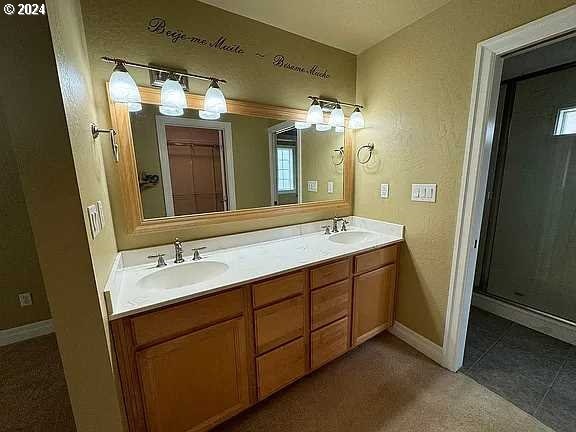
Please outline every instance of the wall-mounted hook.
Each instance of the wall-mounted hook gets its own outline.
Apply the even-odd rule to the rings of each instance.
[[[371,142],[366,145],[361,146],[358,150],[357,153],[357,159],[360,164],[364,164],[368,163],[371,159],[373,154],[374,148],[375,147],[373,142]],[[360,154],[363,149],[365,149],[369,151],[368,157],[363,160],[360,158]]]
[[[93,122],[91,125],[91,132],[93,139],[96,139],[101,133],[105,133],[110,134],[111,144],[114,158],[115,162],[119,162],[119,147],[117,143],[116,138],[117,132],[113,129],[101,129],[97,127]]]

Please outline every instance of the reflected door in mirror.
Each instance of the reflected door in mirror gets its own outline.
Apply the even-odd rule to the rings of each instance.
[[[226,210],[226,200],[225,185],[223,181],[225,167],[222,151],[222,134],[220,130],[175,126],[165,126],[166,140],[170,174],[170,191],[166,194],[168,215],[178,216],[182,215],[213,212]]]

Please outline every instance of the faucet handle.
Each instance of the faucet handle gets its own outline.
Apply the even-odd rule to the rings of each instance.
[[[351,224],[350,223],[350,221],[343,218],[341,219],[342,223],[342,227],[341,230],[343,231],[347,231],[347,225]]]
[[[163,267],[164,267],[167,265],[164,259],[165,254],[155,254],[157,255],[153,255],[146,257],[149,259],[158,259],[156,267],[158,268]]]
[[[328,225],[324,225],[320,227],[323,229],[324,229],[324,235],[328,235],[331,234],[330,230],[330,226]]]
[[[194,253],[193,256],[192,260],[195,261],[201,260],[202,258],[199,251],[202,250],[206,249],[206,247],[204,245],[203,247],[191,248]]]

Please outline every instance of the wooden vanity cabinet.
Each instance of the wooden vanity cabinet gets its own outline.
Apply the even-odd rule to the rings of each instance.
[[[128,423],[130,432],[201,432],[206,431],[343,354],[354,347],[393,325],[397,270],[397,244],[352,257],[340,259],[241,287],[113,321],[111,326]]]

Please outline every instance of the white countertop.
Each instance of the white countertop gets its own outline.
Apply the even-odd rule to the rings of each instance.
[[[330,241],[319,228],[325,221],[302,225],[295,232],[295,227],[287,227],[279,229],[260,231],[249,235],[251,243],[226,248],[227,244],[244,243],[248,241],[238,242],[238,235],[206,240],[202,242],[210,246],[201,261],[191,262],[191,254],[186,256],[190,248],[188,244],[184,244],[185,263],[177,264],[167,257],[168,267],[157,269],[154,263],[138,264],[126,267],[127,262],[134,264],[159,248],[150,248],[138,251],[130,251],[123,259],[125,268],[115,268],[109,283],[110,296],[109,305],[109,319],[112,320],[201,296],[313,265],[371,250],[403,241],[404,226],[354,217],[349,231],[367,231],[373,233],[369,239],[359,243],[349,244],[341,244]],[[142,289],[138,284],[139,279],[155,273],[186,265],[192,273],[197,263],[212,261],[223,263],[228,266],[228,270],[208,280],[177,288]],[[194,241],[195,246],[203,241]]]

